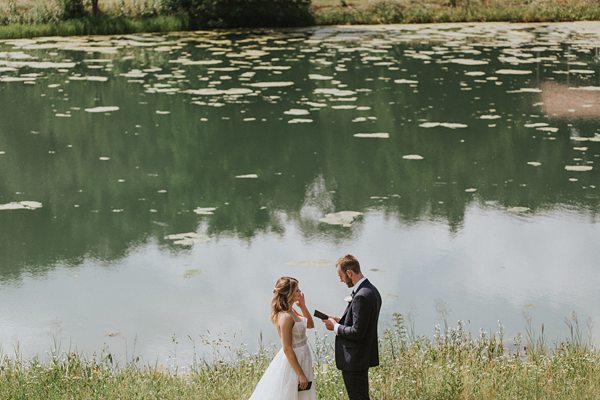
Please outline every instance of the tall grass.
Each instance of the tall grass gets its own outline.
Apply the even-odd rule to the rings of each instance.
[[[318,7],[314,8],[315,24],[320,25],[343,24],[419,23],[476,22],[553,22],[587,20],[600,20],[600,3],[586,0],[574,0],[568,1],[556,0],[534,1],[514,1],[508,2],[477,0],[463,0],[454,6],[445,1],[385,0],[373,0],[353,6],[338,6]]]
[[[436,327],[433,337],[416,336],[407,326],[402,315],[396,313],[393,327],[385,331],[380,338],[380,366],[370,370],[371,393],[373,398],[385,400],[416,399],[600,399],[600,353],[580,333],[580,328],[576,319],[569,320],[571,336],[551,346],[529,326],[525,337],[519,336],[511,341],[506,341],[501,325],[497,332],[488,334],[484,332],[475,337],[468,333],[460,320],[455,327],[444,328]],[[119,366],[107,352],[90,358],[71,353],[56,354],[48,361],[13,359],[4,356],[0,361],[0,399],[85,399],[247,399],[273,355],[273,351],[262,348],[254,355],[243,350],[235,353],[233,360],[222,357],[211,362],[195,361],[189,372],[181,373],[176,370],[166,370],[153,366],[140,366],[135,361]],[[324,336],[317,336],[314,343],[316,389],[320,399],[344,399],[345,392],[339,371],[335,368],[331,340]],[[218,347],[214,353],[220,354]]]
[[[111,6],[98,16],[92,16],[89,1],[84,2],[71,0],[44,0],[34,1],[0,0],[0,38],[14,38],[44,36],[55,36],[120,34],[144,32],[158,32],[179,31],[189,29],[190,25],[188,18],[184,15],[168,13],[163,0],[121,0],[110,2]],[[107,3],[100,1],[102,7]]]
[[[57,22],[58,23],[42,23],[26,24],[16,23],[0,26],[0,38],[6,39],[35,37],[44,36],[70,36],[93,35],[103,35],[119,33],[160,32],[181,31],[188,28],[188,22],[184,17],[176,16],[160,16],[138,19],[133,19],[126,17],[105,17],[88,17]]]

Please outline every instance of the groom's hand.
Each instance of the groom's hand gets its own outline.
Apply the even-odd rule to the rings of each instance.
[[[328,319],[323,321],[325,325],[328,330],[333,331],[333,329],[335,325],[337,322],[331,317]]]

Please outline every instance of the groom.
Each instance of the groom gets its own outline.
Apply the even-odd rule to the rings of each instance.
[[[352,288],[352,298],[341,318],[331,317],[324,322],[328,330],[335,331],[335,356],[337,368],[341,370],[347,392],[350,400],[369,400],[368,368],[379,365],[377,329],[378,319],[382,301],[379,292],[362,274],[358,260],[353,255],[346,255],[337,261],[337,272],[341,282]]]

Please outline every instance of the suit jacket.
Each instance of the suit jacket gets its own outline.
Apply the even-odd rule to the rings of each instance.
[[[379,292],[367,279],[360,286],[340,319],[338,333],[335,338],[335,356],[337,369],[351,371],[361,371],[379,365],[377,326],[382,301]]]

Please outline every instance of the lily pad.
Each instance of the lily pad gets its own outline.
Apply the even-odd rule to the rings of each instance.
[[[258,175],[256,174],[247,174],[243,175],[236,175],[235,178],[242,179],[257,179],[258,177]]]
[[[496,74],[505,75],[525,75],[532,74],[532,71],[528,70],[523,70],[505,69],[501,69],[495,71]]]
[[[468,127],[468,125],[460,123],[435,122],[426,122],[420,124],[419,127],[427,128],[431,128],[440,126],[441,127],[445,127],[451,129],[464,128]]]
[[[353,135],[354,137],[361,138],[378,138],[385,139],[389,138],[389,133],[385,132],[379,132],[375,133],[357,133]]]
[[[195,244],[207,243],[210,239],[208,236],[194,232],[189,232],[187,233],[174,234],[166,236],[165,237],[166,240],[172,240],[173,244],[185,246],[192,246]]]
[[[352,223],[356,221],[359,217],[363,215],[363,213],[355,211],[341,211],[339,212],[326,214],[323,218],[319,219],[319,222],[331,225],[339,225],[345,227],[351,227]]]
[[[92,113],[103,113],[116,111],[120,110],[118,106],[100,106],[98,107],[89,108],[83,109],[87,112]]]
[[[284,81],[286,82],[258,82],[250,84],[248,85],[252,87],[263,88],[284,87],[288,87],[294,85],[294,82]]]
[[[22,201],[18,202],[14,202],[0,205],[0,211],[5,210],[16,210],[21,209],[30,210],[34,210],[42,207],[42,203],[34,201]]]
[[[299,116],[302,115],[308,115],[310,112],[308,110],[300,109],[292,109],[285,111],[284,114],[289,115]]]
[[[594,168],[592,166],[572,165],[573,166],[568,165],[566,167],[565,165],[565,170],[569,171],[578,172],[583,172],[590,171]]]
[[[194,208],[193,212],[199,215],[213,215],[215,210],[218,208],[216,207],[199,207],[195,209]]]

